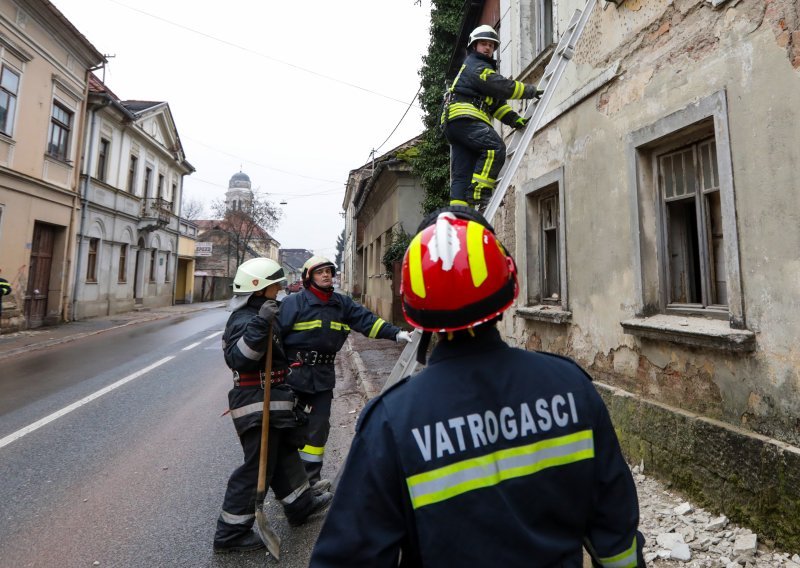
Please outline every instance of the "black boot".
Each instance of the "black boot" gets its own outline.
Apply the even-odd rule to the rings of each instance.
[[[243,552],[261,549],[265,547],[264,543],[258,535],[251,530],[239,536],[223,541],[214,540],[214,552]]]
[[[333,493],[327,492],[317,495],[311,490],[307,490],[296,502],[285,506],[284,509],[289,525],[294,527],[304,525],[313,514],[323,510],[329,505],[333,497]]]

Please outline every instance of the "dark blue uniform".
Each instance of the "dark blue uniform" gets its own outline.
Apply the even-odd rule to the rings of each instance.
[[[438,342],[426,369],[373,400],[363,412],[334,501],[313,552],[311,567],[382,567],[399,566],[426,566],[581,567],[584,538],[592,545],[602,566],[609,568],[643,567],[643,538],[638,531],[638,501],[631,473],[623,458],[605,406],[584,371],[569,359],[508,347],[493,326],[479,332],[477,338]]]
[[[351,329],[371,338],[394,339],[400,329],[379,317],[347,296],[334,292],[328,301],[324,301],[305,288],[298,293],[289,296],[282,302],[279,319],[283,334],[284,348],[293,370],[286,382],[299,394],[302,403],[310,408],[307,445],[301,449],[300,454],[312,483],[320,479],[325,446],[329,432],[329,422],[335,377],[334,361],[336,354],[343,346]]]
[[[252,296],[245,306],[233,312],[229,318],[223,336],[223,348],[226,363],[234,373],[234,385],[228,394],[230,413],[244,452],[244,463],[230,475],[216,531],[214,544],[224,546],[249,532],[255,520],[255,503],[263,412],[264,390],[262,384],[270,322],[257,314],[266,298]],[[282,505],[289,521],[299,523],[307,516],[312,507],[313,495],[305,472],[296,450],[302,443],[303,437],[299,427],[306,417],[296,407],[296,396],[284,382],[288,372],[288,365],[282,346],[280,329],[275,321],[273,332],[272,373],[270,397],[270,422],[267,482]]]

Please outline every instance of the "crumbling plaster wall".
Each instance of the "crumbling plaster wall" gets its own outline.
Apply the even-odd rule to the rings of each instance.
[[[532,349],[544,349],[572,356],[601,380],[646,398],[738,426],[800,446],[800,349],[797,345],[800,297],[800,194],[795,167],[800,161],[797,130],[800,123],[800,9],[796,0],[733,0],[714,10],[705,0],[628,0],[619,8],[595,9],[573,60],[576,65],[604,69],[619,60],[621,76],[538,133],[494,222],[502,239],[520,263],[525,261],[524,228],[513,226],[514,208],[524,206],[513,188],[563,165],[565,169],[565,194],[569,304],[573,320],[566,326],[524,320],[509,313],[500,326],[512,343]],[[635,338],[622,332],[619,322],[636,315],[634,244],[630,210],[632,188],[628,186],[625,140],[631,133],[722,89],[727,98],[746,327],[757,334],[755,353],[732,353]]]

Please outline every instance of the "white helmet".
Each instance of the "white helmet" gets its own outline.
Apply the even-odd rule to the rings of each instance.
[[[332,272],[332,276],[335,276],[336,272],[336,268],[333,262],[331,262],[328,258],[321,256],[313,256],[304,263],[302,269],[301,278],[303,282],[304,286],[308,287],[311,283],[312,273],[316,270],[321,268],[330,267]]]
[[[495,47],[499,47],[500,41],[497,32],[490,25],[481,25],[474,29],[469,36],[469,41],[467,47],[469,50],[476,41],[483,40],[490,41],[495,43]]]
[[[282,268],[278,262],[268,258],[255,258],[246,261],[239,266],[233,282],[233,290],[234,294],[249,294],[265,288],[274,283],[287,281]]]

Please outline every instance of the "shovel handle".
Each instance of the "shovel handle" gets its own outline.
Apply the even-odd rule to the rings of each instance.
[[[272,322],[270,323],[265,368],[264,391],[264,397],[262,423],[262,432],[260,448],[257,493],[257,500],[262,502],[266,493],[266,471],[268,447],[269,423],[270,395],[271,385],[273,334]]]

